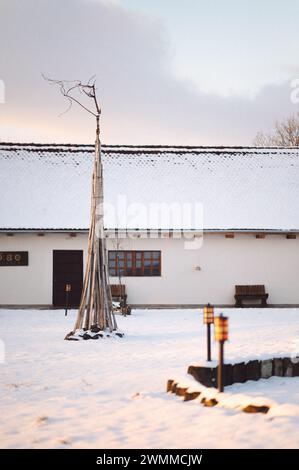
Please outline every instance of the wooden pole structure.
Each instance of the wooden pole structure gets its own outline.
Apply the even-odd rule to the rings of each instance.
[[[91,202],[91,217],[88,241],[88,252],[81,298],[74,330],[67,334],[65,338],[69,340],[90,339],[95,339],[106,336],[116,335],[120,337],[124,335],[117,330],[117,325],[113,311],[112,298],[109,283],[109,276],[107,264],[106,239],[104,234],[103,207],[104,198],[103,195],[103,172],[101,156],[100,127],[100,117],[101,111],[98,105],[96,95],[95,84],[90,84],[84,85],[80,82],[76,82],[74,86],[66,87],[65,82],[49,80],[60,86],[62,92],[69,100],[77,103],[96,118],[96,133],[94,162],[92,179]],[[78,101],[71,93],[75,89],[83,91],[87,97],[93,99],[95,107],[95,111],[88,108]]]

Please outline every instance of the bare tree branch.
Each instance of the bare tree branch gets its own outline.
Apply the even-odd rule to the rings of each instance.
[[[86,84],[83,83],[79,80],[61,80],[51,79],[42,74],[43,78],[50,84],[59,86],[61,94],[68,100],[69,104],[67,108],[61,115],[64,114],[70,110],[74,102],[98,119],[101,113],[101,110],[97,100],[96,94],[95,81],[95,76],[92,76]],[[93,100],[93,107],[86,106],[73,95],[77,92],[82,93]]]
[[[299,113],[292,115],[283,121],[277,121],[274,126],[272,132],[268,133],[259,132],[254,139],[253,144],[259,147],[275,146],[282,147],[299,147]]]

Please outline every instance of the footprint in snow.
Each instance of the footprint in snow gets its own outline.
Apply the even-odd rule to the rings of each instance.
[[[48,416],[42,415],[44,416],[39,416],[35,421],[35,423],[39,426],[47,423],[49,419]]]
[[[71,445],[71,442],[69,440],[65,439],[59,439],[58,442],[59,444],[66,445]]]

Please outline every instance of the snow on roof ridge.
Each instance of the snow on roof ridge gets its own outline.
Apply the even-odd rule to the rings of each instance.
[[[229,227],[225,228],[221,227],[207,228],[202,229],[196,228],[152,228],[114,227],[104,227],[105,232],[141,232],[139,233],[148,232],[157,232],[162,234],[176,232],[182,232],[186,233],[190,232],[199,233],[225,233],[229,232],[246,234],[255,233],[262,233],[275,235],[278,234],[295,234],[299,233],[299,228],[285,229],[281,228],[233,228]],[[0,233],[21,232],[68,232],[88,232],[89,227],[24,227],[0,227]]]
[[[275,146],[261,146],[239,145],[191,145],[147,144],[142,145],[140,144],[102,144],[102,148],[114,148],[137,149],[188,149],[231,150],[235,150],[239,149],[246,150],[294,150],[299,150],[299,147]],[[85,148],[94,147],[94,144],[90,143],[60,143],[50,142],[46,143],[36,142],[16,142],[0,141],[0,146],[23,147],[47,147],[45,148],[54,147],[63,147],[70,148],[74,147]]]
[[[103,153],[107,152],[112,153],[137,155],[144,154],[184,154],[206,154],[208,153],[216,155],[227,154],[253,154],[255,153],[260,155],[265,154],[278,154],[282,153],[293,154],[298,154],[299,147],[277,147],[233,146],[194,146],[188,145],[184,146],[174,145],[136,145],[102,144]],[[83,151],[87,153],[92,153],[94,148],[94,144],[85,144],[35,143],[0,142],[0,150],[11,151],[22,150],[30,152],[46,152],[53,153],[61,151],[68,153],[77,153]]]

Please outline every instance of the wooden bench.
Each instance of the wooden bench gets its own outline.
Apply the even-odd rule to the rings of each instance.
[[[265,285],[235,285],[235,307],[244,307],[243,300],[261,300],[261,304],[259,306],[263,307],[267,307],[267,301],[268,295],[265,291]],[[258,306],[255,304],[253,305],[247,305],[250,306]]]
[[[111,293],[113,300],[117,300],[124,303],[125,306],[126,304],[127,297],[126,292],[125,285],[121,284],[117,284],[115,285],[110,285],[111,291]]]
[[[125,285],[121,284],[117,284],[115,285],[110,285],[112,300],[119,301],[121,309],[124,314],[130,314],[131,312],[131,308],[127,303],[127,297]]]

